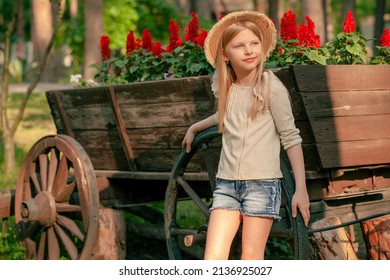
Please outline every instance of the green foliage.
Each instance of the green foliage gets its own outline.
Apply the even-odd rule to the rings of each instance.
[[[113,0],[104,0],[104,33],[109,34],[110,38],[110,45],[112,49],[123,49],[123,42],[126,41],[126,37],[129,31],[136,29],[136,25],[140,18],[141,18],[136,10],[137,1],[133,0],[125,0],[121,1]]]
[[[2,231],[0,231],[0,260],[24,260],[25,248],[20,245],[19,245],[16,232],[16,228],[15,224],[14,217],[11,217],[8,221],[8,226],[7,230],[2,229]],[[1,233],[3,230],[7,232],[6,234]]]
[[[327,47],[332,55],[330,59],[328,64],[365,64],[366,62],[367,51],[365,45],[369,40],[357,32],[347,33],[341,32],[337,34],[335,39],[327,43]]]
[[[374,65],[381,64],[390,64],[390,47],[383,47],[377,46],[378,51],[378,55],[370,58],[370,64],[376,64]]]

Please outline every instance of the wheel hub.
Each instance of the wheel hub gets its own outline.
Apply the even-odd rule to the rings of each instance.
[[[29,200],[22,202],[21,215],[24,220],[32,222],[37,222],[44,227],[48,227],[53,225],[56,219],[56,209],[54,197],[46,191],[41,192],[33,198]]]

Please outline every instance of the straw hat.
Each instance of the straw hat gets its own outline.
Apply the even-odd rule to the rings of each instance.
[[[215,68],[215,61],[217,53],[219,43],[226,28],[235,23],[241,21],[251,21],[257,25],[260,31],[263,36],[262,43],[263,49],[267,57],[274,48],[276,43],[277,33],[276,29],[273,22],[265,15],[259,12],[253,11],[240,11],[236,12],[232,12],[223,17],[220,21],[215,24],[208,33],[205,41],[204,48],[206,58],[211,65]]]

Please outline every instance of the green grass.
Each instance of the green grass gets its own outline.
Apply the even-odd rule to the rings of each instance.
[[[44,93],[35,93],[31,95],[23,119],[18,128],[15,135],[15,151],[16,167],[11,178],[5,180],[4,171],[4,149],[1,134],[0,137],[0,190],[12,189],[14,188],[21,164],[27,152],[33,145],[36,142],[42,137],[46,135],[55,133],[55,126],[51,116],[50,109]],[[14,93],[10,95],[8,106],[8,112],[11,119],[16,115],[21,102],[24,96],[24,93]]]

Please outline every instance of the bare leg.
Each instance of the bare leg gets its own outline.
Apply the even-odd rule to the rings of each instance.
[[[266,245],[272,225],[274,219],[270,218],[247,216],[244,215],[243,218],[242,243],[242,254],[241,259],[246,260],[260,259],[264,259],[264,254]]]
[[[204,258],[207,260],[215,259],[213,260],[221,260],[228,259],[230,250],[231,244],[236,234],[238,229],[241,222],[241,215],[240,211],[236,210],[215,209],[211,213],[207,233],[207,237],[205,254]]]

